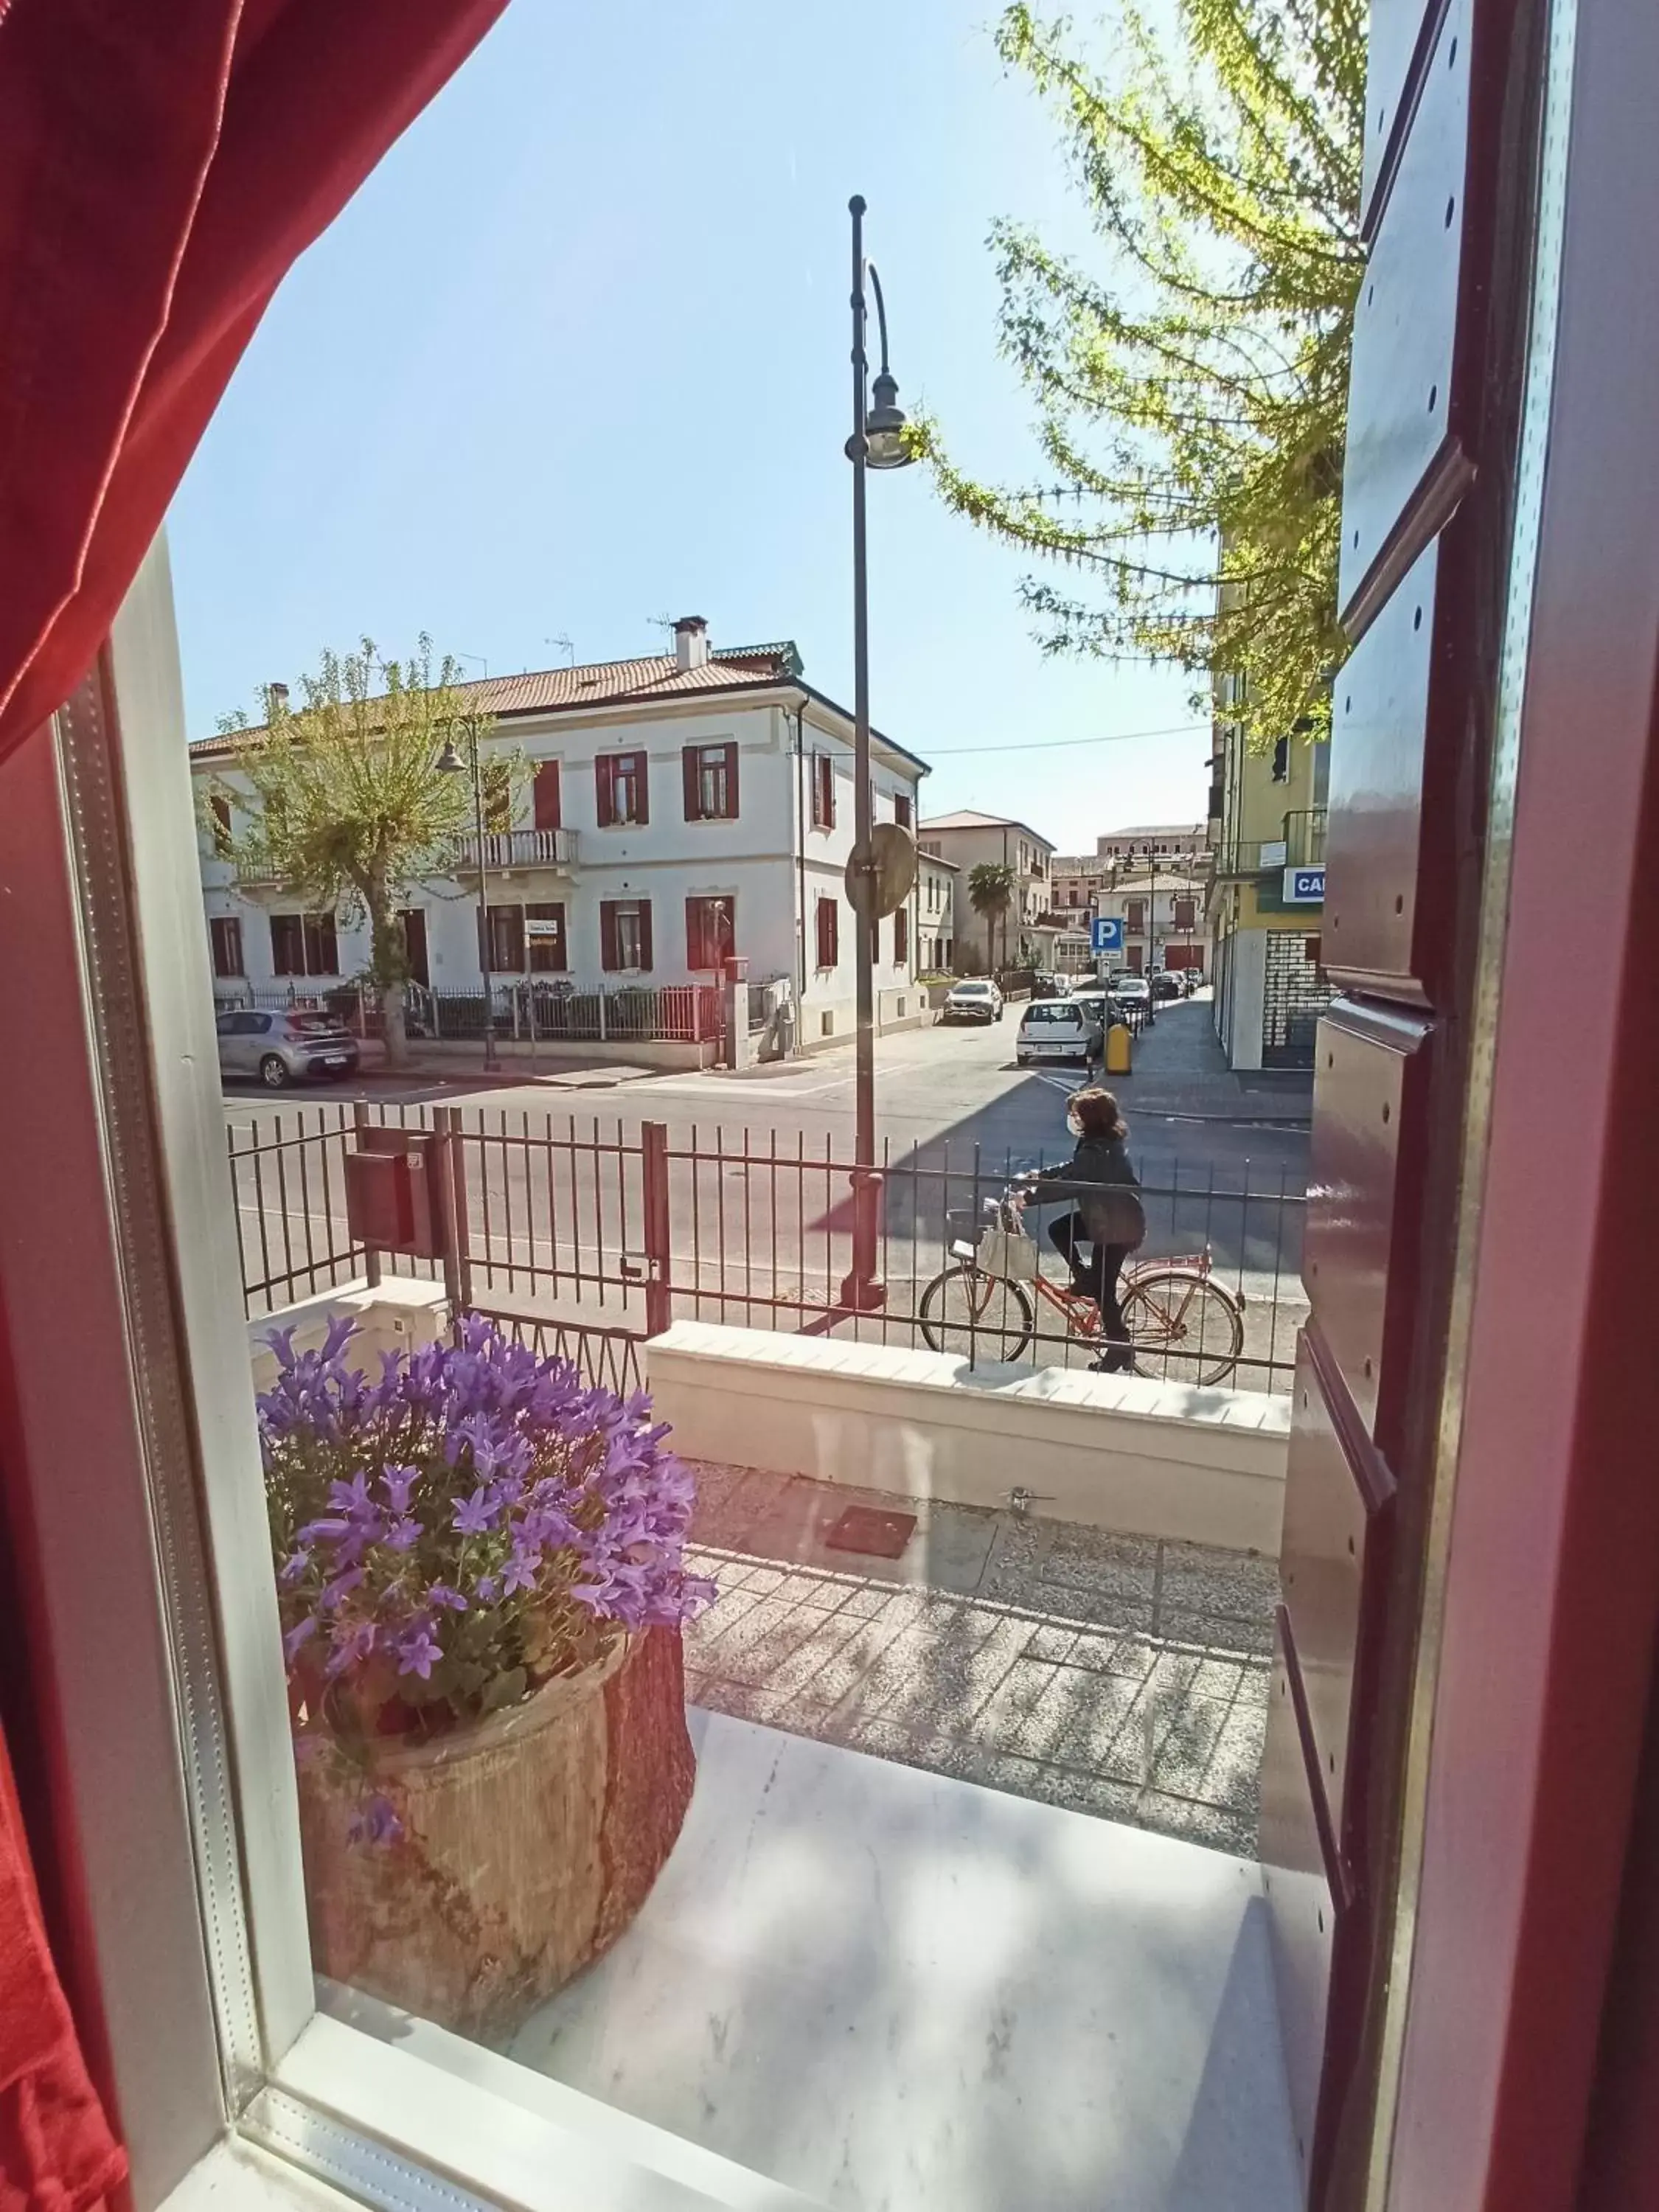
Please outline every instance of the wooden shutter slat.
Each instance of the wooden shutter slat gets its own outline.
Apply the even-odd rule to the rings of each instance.
[[[649,820],[648,755],[641,750],[634,755],[637,801],[636,822],[644,826]]]
[[[652,918],[652,902],[647,899],[638,902],[639,926],[640,968],[643,971],[650,971],[653,965]]]
[[[614,762],[610,757],[599,756],[595,760],[596,819],[599,827],[611,826],[615,819],[614,783]]]
[[[617,911],[617,902],[605,901],[600,905],[601,967],[606,972],[616,972],[619,967]]]
[[[561,767],[557,761],[546,761],[538,764],[535,775],[532,791],[534,827],[538,830],[556,830],[562,826]]]
[[[739,814],[738,748],[735,741],[726,744],[726,801],[727,818],[737,819]]]
[[[702,819],[701,782],[701,749],[694,744],[682,748],[684,817],[689,822]]]

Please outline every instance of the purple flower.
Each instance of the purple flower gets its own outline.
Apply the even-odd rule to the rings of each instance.
[[[324,1610],[331,1610],[338,1607],[351,1592],[362,1586],[365,1579],[364,1571],[359,1566],[354,1566],[337,1575],[324,1587],[319,1601]]]
[[[285,1634],[283,1640],[284,1656],[287,1662],[290,1667],[302,1647],[316,1632],[318,1624],[315,1615],[307,1615]]]
[[[360,1621],[337,1626],[333,1637],[331,1653],[324,1671],[330,1680],[337,1679],[353,1667],[365,1663],[373,1655],[380,1639],[379,1632],[373,1622]]]
[[[412,1516],[406,1516],[392,1524],[382,1539],[387,1547],[395,1551],[405,1551],[411,1548],[420,1540],[422,1531],[421,1522]]]
[[[501,1589],[503,1595],[532,1590],[536,1585],[539,1567],[539,1560],[535,1553],[516,1546],[501,1575]]]
[[[469,1601],[459,1591],[441,1582],[434,1581],[428,1588],[425,1594],[425,1602],[431,1607],[458,1611],[467,1611]]]
[[[349,1843],[384,1847],[400,1840],[404,1833],[404,1825],[389,1801],[385,1796],[377,1795],[365,1801],[349,1823],[347,1832]]]
[[[295,1541],[301,1546],[308,1546],[322,1540],[334,1540],[346,1536],[350,1531],[350,1522],[336,1516],[325,1516],[309,1522],[298,1530]]]
[[[433,1665],[443,1657],[441,1647],[434,1637],[429,1621],[419,1621],[406,1632],[397,1645],[399,1674],[417,1674],[422,1680],[429,1678]]]
[[[349,1482],[337,1480],[331,1483],[328,1493],[328,1502],[334,1513],[345,1515],[349,1518],[360,1518],[374,1513],[376,1509],[369,1495],[368,1474],[361,1469]]]
[[[475,1594],[479,1602],[486,1606],[494,1605],[500,1595],[500,1583],[496,1577],[488,1574],[479,1575],[475,1586]]]
[[[391,1512],[401,1516],[408,1513],[410,1492],[420,1471],[413,1466],[387,1466],[382,1472],[381,1481]],[[395,1359],[396,1354],[386,1354],[387,1358]]]
[[[285,1585],[289,1585],[301,1578],[306,1571],[312,1564],[312,1554],[303,1548],[295,1551],[283,1565],[279,1571],[279,1582]]]
[[[469,1536],[487,1533],[495,1521],[498,1509],[487,1489],[481,1487],[474,1491],[471,1498],[456,1503],[453,1516],[453,1525],[459,1534]]]

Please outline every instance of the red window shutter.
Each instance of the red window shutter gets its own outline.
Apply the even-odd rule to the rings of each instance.
[[[735,740],[726,744],[726,818],[736,819],[739,813],[738,749]]]
[[[683,779],[684,817],[688,822],[702,819],[701,785],[702,749],[695,744],[683,747]]]
[[[545,761],[537,766],[533,784],[533,825],[538,830],[556,830],[562,826],[561,776],[560,763],[556,761]]]
[[[600,756],[595,761],[596,797],[596,817],[599,827],[611,826],[615,821],[615,763],[611,757]]]
[[[605,901],[600,903],[601,964],[605,972],[616,972],[619,967],[617,917],[617,902]]]
[[[641,900],[638,906],[639,925],[639,964],[641,970],[649,972],[653,967],[653,953],[652,921],[652,905],[650,900]]]
[[[834,968],[838,963],[838,904],[833,897],[821,897],[817,908],[817,965],[821,968]]]
[[[894,914],[894,957],[896,963],[902,965],[907,962],[908,952],[908,916],[906,909],[899,908]]]
[[[834,759],[832,754],[825,753],[823,758],[825,791],[824,802],[824,818],[826,826],[832,829],[835,825],[836,816],[836,800]]]
[[[688,897],[685,902],[687,966],[694,973],[712,964],[706,951],[704,922],[704,902],[700,897]]]
[[[649,822],[648,757],[642,750],[633,756],[635,771],[636,821],[642,825]],[[650,965],[647,960],[643,964]]]
[[[899,825],[907,828],[912,827],[912,801],[908,794],[896,794],[894,804],[895,809],[894,819]]]

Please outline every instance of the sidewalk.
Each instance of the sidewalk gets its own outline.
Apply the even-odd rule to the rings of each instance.
[[[539,1063],[526,1057],[503,1057],[494,1069],[486,1069],[481,1047],[475,1052],[448,1048],[441,1054],[425,1054],[415,1044],[406,1066],[395,1071],[386,1066],[374,1047],[374,1057],[364,1056],[356,1073],[356,1084],[378,1088],[439,1092],[448,1091],[525,1087],[559,1090],[606,1090],[662,1075],[664,1070],[614,1061]]]
[[[1159,1007],[1155,1023],[1133,1039],[1133,1075],[1121,1080],[1125,1107],[1204,1119],[1305,1124],[1312,1118],[1312,1073],[1231,1070],[1213,1028],[1212,1000],[1206,994]]]

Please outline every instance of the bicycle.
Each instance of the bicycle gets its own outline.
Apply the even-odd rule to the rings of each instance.
[[[1012,1363],[1032,1343],[1037,1321],[1034,1297],[1056,1309],[1068,1333],[1098,1354],[1111,1351],[1096,1300],[1042,1274],[1039,1249],[1023,1225],[1024,1195],[1012,1185],[997,1199],[984,1202],[994,1219],[975,1244],[957,1239],[950,1247],[954,1261],[924,1289],[918,1307],[919,1324],[927,1344],[936,1351]],[[1131,1371],[1203,1385],[1219,1383],[1237,1368],[1243,1348],[1243,1298],[1214,1279],[1208,1244],[1198,1255],[1129,1262],[1121,1276],[1120,1304],[1131,1341]]]

